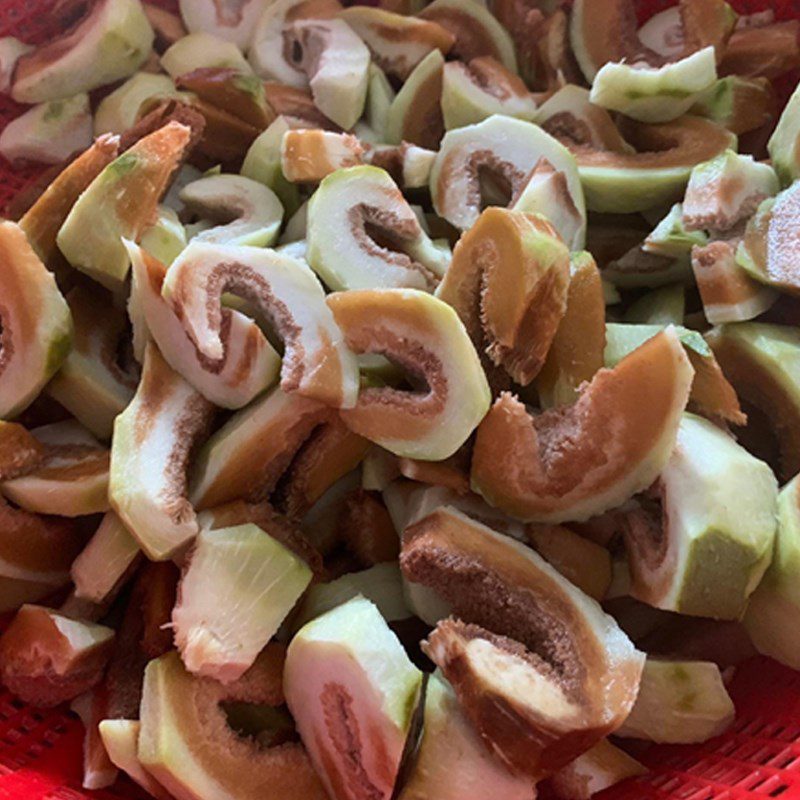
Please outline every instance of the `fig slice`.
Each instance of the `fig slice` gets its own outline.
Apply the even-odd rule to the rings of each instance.
[[[383,289],[340,292],[329,296],[328,302],[349,346],[357,353],[380,353],[402,367],[419,389],[410,393],[384,386],[362,389],[356,407],[340,411],[343,420],[353,431],[399,456],[434,461],[446,459],[462,446],[487,411],[490,401],[489,388],[477,355],[462,322],[450,306],[426,293],[410,289]]]
[[[343,10],[339,15],[365,43],[371,52],[373,62],[385,73],[405,81],[414,69],[434,48],[446,55],[457,39],[453,33],[436,22],[396,13],[380,8],[364,6],[353,6]]]
[[[192,32],[179,39],[167,49],[160,59],[161,68],[174,80],[200,69],[210,68],[219,69],[234,69],[243,75],[251,74],[252,70],[239,49],[234,43],[206,32]]]
[[[0,420],[0,480],[7,480],[27,474],[38,467],[44,460],[46,452],[45,446],[22,425],[17,423]]]
[[[95,136],[105,133],[122,134],[137,122],[142,104],[155,98],[181,97],[181,93],[177,91],[174,83],[168,75],[138,72],[100,101],[95,112],[94,123]]]
[[[534,551],[449,507],[439,509],[404,531],[401,567],[406,579],[423,584],[452,606],[454,617],[439,622],[423,648],[451,683],[464,711],[491,752],[515,772],[538,780],[566,764],[622,724],[635,699],[644,657],[598,604],[571,584]]]
[[[305,562],[255,524],[249,524],[200,532],[194,544],[189,561],[179,584],[178,601],[172,613],[172,626],[177,646],[188,672],[229,684],[239,679],[254,663],[258,654],[269,641],[310,582],[312,574]]]
[[[541,368],[566,308],[569,274],[569,251],[545,218],[495,207],[486,209],[471,228],[462,235],[454,251],[452,263],[437,291],[437,296],[454,307],[465,326],[478,352],[485,353],[491,369],[501,368],[516,382],[524,386],[530,384]]]
[[[734,707],[723,682],[719,667],[715,663],[700,661],[671,661],[648,658],[644,667],[638,696],[630,714],[616,734],[622,737],[644,739],[660,743],[681,744],[703,742],[724,732],[734,720]]]
[[[150,795],[157,800],[171,800],[171,796],[166,791],[142,766],[137,754],[140,729],[140,722],[136,720],[114,719],[106,719],[99,723],[98,730],[108,757],[115,766],[124,772]]]
[[[168,366],[152,341],[145,351],[142,379],[130,404],[115,422],[112,444],[109,500],[114,510],[151,560],[165,560],[198,533],[198,527],[194,511],[186,496],[186,470],[193,445],[208,432],[213,415],[213,406]]]
[[[377,167],[364,165],[336,171],[323,180],[309,202],[307,239],[308,247],[307,260],[328,287],[334,290],[405,287],[432,290],[447,269],[448,257],[428,237],[414,212],[387,172]]]
[[[20,413],[33,401],[67,356],[71,347],[72,327],[70,311],[52,276],[30,245],[22,228],[15,223],[4,221],[0,223],[0,261],[3,265],[0,275],[0,295],[4,298],[0,312],[0,418],[7,419]]]
[[[20,57],[29,53],[35,49],[34,46],[23,42],[11,36],[5,36],[0,39],[0,91],[4,94],[9,94],[16,64]]]
[[[243,50],[247,49],[252,39],[253,31],[263,7],[259,0],[233,0],[233,2],[222,0],[180,0],[179,5],[181,16],[189,32],[206,32],[233,43]]]
[[[188,34],[180,16],[161,7],[145,4],[143,9],[154,31],[155,37],[155,50],[160,53],[168,47]]]
[[[71,619],[42,606],[23,605],[0,637],[0,681],[25,702],[41,707],[52,707],[71,699],[89,689],[101,679],[114,640],[114,630],[104,626]]]
[[[694,371],[673,327],[669,327],[632,352],[611,370],[600,370],[571,406],[531,416],[521,402],[508,393],[501,394],[479,427],[472,461],[472,486],[491,504],[520,519],[542,522],[582,521],[617,506],[652,483],[667,462],[689,394]],[[613,441],[594,435],[595,426],[614,433]]]
[[[727,42],[719,70],[721,75],[739,75],[746,78],[760,77],[774,79],[800,66],[800,49],[798,45],[798,34],[800,30],[800,24],[797,19],[789,19],[771,24],[754,26],[735,31]]]
[[[58,247],[72,265],[113,291],[120,289],[128,274],[129,260],[122,238],[136,240],[152,222],[159,201],[185,154],[191,138],[191,129],[177,122],[170,122],[143,138],[103,169],[76,201],[59,231],[57,238]]]
[[[306,748],[330,796],[339,800],[361,800],[366,797],[388,800],[392,795],[406,740],[419,696],[422,674],[410,661],[398,640],[373,604],[359,596],[308,623],[296,634],[288,648],[284,676],[286,700]]]
[[[337,523],[343,543],[347,549],[363,567],[369,567],[377,564],[396,561],[399,554],[399,540],[393,524],[391,516],[382,500],[374,494],[361,490],[356,490],[346,497],[343,509],[339,516]]]
[[[734,75],[720,79],[697,98],[689,113],[705,117],[724,127],[738,136],[770,125],[774,122],[777,111],[777,104],[775,91],[771,83],[765,78],[755,78],[747,79]]]
[[[631,596],[659,608],[690,615],[732,620],[739,619],[745,610],[748,598],[762,577],[771,557],[775,531],[776,480],[769,467],[751,455],[724,432],[706,420],[687,414],[681,422],[674,451],[661,474],[657,492],[661,498],[662,519],[645,509],[629,519],[625,535],[632,579]],[[716,587],[714,592],[707,591],[710,584]],[[707,502],[715,494],[715,503]]]
[[[423,730],[411,772],[399,794],[398,800],[484,800],[488,795],[509,800],[536,800],[536,790],[532,779],[512,774],[501,761],[490,754],[461,708],[455,694],[450,686],[438,673],[433,673],[427,682],[424,705]]]
[[[313,129],[286,130],[281,140],[281,169],[285,178],[294,183],[317,183],[336,170],[361,165],[364,149],[359,140],[353,135]]]
[[[419,189],[428,186],[431,172],[436,155],[434,151],[404,142],[400,145],[390,146],[379,145],[372,148],[366,153],[366,159],[368,163],[386,170],[397,184],[404,189]]]
[[[143,249],[130,242],[126,242],[132,265],[131,311],[136,305],[142,316],[146,336],[152,336],[168,364],[209,401],[224,408],[241,408],[277,380],[280,367],[280,359],[254,321],[234,309],[223,309],[220,329],[224,353],[221,364],[200,355],[184,328],[182,322],[161,295],[167,268]]]
[[[355,404],[358,387],[358,373],[355,358],[346,345],[330,311],[326,306],[322,287],[311,269],[300,260],[261,248],[197,242],[189,245],[167,270],[161,294],[179,318],[201,356],[217,361],[224,358],[225,350],[221,335],[223,315],[220,303],[224,292],[229,291],[253,302],[283,340],[285,349],[281,371],[281,387],[286,392],[293,392],[337,407],[348,408]]]
[[[800,154],[798,154],[798,141],[800,137],[800,85],[790,97],[785,107],[768,143],[768,149],[771,163],[781,182],[784,187],[788,186],[800,176]]]
[[[510,199],[516,197],[528,181],[531,170],[545,162],[556,171],[563,173],[572,203],[582,217],[584,206],[580,182],[573,157],[557,140],[532,123],[513,118],[494,115],[477,124],[450,131],[444,137],[431,174],[431,193],[436,213],[460,230],[467,230],[477,219],[481,210],[481,177],[490,176],[502,186],[510,187]]]
[[[221,703],[242,703],[249,707],[279,707],[283,701],[282,689],[283,649],[272,643],[263,652],[256,663],[239,681],[226,686],[210,679],[192,676],[183,667],[177,653],[169,653],[148,664],[145,675],[137,756],[144,769],[177,800],[326,800],[327,796],[301,744],[291,742],[265,749],[254,741],[238,736],[228,724]]]
[[[135,72],[148,57],[155,36],[139,0],[101,0],[84,8],[82,17],[61,34],[18,59],[14,72],[11,93],[14,100],[21,103],[33,103],[61,99],[114,82]]]

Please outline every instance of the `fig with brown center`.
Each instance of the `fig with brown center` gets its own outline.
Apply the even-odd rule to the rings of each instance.
[[[329,131],[301,129],[286,131],[281,140],[281,169],[285,178],[293,183],[317,183],[336,170],[361,165],[364,148],[355,136],[348,134],[341,134]]]
[[[172,80],[169,76],[144,72],[138,72],[100,101],[95,112],[94,123],[94,134],[99,135],[105,133],[122,134],[137,122],[141,106],[154,98],[181,97]]]

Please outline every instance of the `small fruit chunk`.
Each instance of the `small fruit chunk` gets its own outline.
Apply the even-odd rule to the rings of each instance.
[[[321,130],[299,129],[301,130],[287,130],[281,140],[281,169],[285,178],[294,183],[317,183],[336,170],[361,165],[364,149],[359,140],[353,135]]]
[[[724,732],[733,721],[735,710],[724,684],[718,666],[712,662],[694,661],[664,661],[649,657],[645,664],[637,699],[627,719],[616,732],[618,736],[643,739],[660,743],[683,744],[703,742]]]
[[[161,56],[160,64],[173,80],[199,69],[206,68],[217,68],[234,69],[244,75],[251,74],[252,70],[239,49],[235,44],[205,32],[193,32],[177,41]]]
[[[177,800],[326,800],[327,796],[311,765],[302,745],[292,742],[266,748],[237,734],[227,723],[222,703],[241,703],[251,707],[265,706],[276,708],[284,702],[282,689],[283,649],[271,643],[252,668],[236,683],[226,686],[210,679],[191,676],[184,668],[177,653],[169,653],[148,664],[145,674],[137,755],[144,769]]]
[[[308,245],[307,260],[328,287],[335,290],[401,287],[432,290],[445,272],[449,259],[428,237],[413,210],[387,172],[376,167],[363,165],[337,171],[324,179],[309,202],[307,239]]]
[[[685,614],[720,619],[739,619],[745,610],[748,598],[762,577],[771,557],[775,533],[777,482],[769,467],[751,455],[727,434],[703,418],[686,414],[681,422],[674,450],[661,474],[657,490],[661,497],[661,518],[643,511],[627,526],[626,539],[632,581],[630,593],[633,597],[656,607]]]
[[[288,647],[284,677],[286,700],[311,759],[330,795],[337,800],[359,800],[365,797],[387,800],[391,797],[420,690],[422,674],[410,661],[398,640],[376,608],[370,601],[359,596],[307,624],[296,635]]]
[[[100,722],[98,729],[104,747],[109,758],[113,764],[124,772],[150,795],[158,800],[171,800],[171,796],[166,791],[142,766],[137,754],[140,725],[139,720],[107,719]]]
[[[168,205],[161,203],[157,209],[157,218],[141,237],[141,244],[143,249],[163,263],[170,264],[187,245],[187,235],[185,227],[181,222],[176,211]],[[126,246],[130,250],[130,240],[126,240]],[[135,355],[139,358],[141,354],[135,349]]]
[[[129,259],[122,238],[137,240],[155,217],[157,203],[165,192],[190,143],[191,129],[177,122],[171,122],[141,139],[102,171],[76,201],[58,233],[57,246],[72,265],[113,291],[121,288],[129,269]]]
[[[472,485],[489,503],[517,518],[541,522],[582,521],[617,506],[652,483],[668,460],[688,397],[693,371],[675,330],[671,326],[636,349],[611,370],[600,370],[571,406],[531,416],[521,402],[506,392],[499,397],[479,427],[472,461]]]
[[[800,47],[798,47],[798,34],[800,26],[797,19],[789,19],[771,24],[751,26],[734,32],[726,44],[723,58],[719,66],[720,75],[739,75],[746,78],[761,77],[771,79],[778,77],[800,66]]]
[[[17,423],[0,420],[0,481],[7,480],[27,474],[39,466],[44,460],[46,453],[46,447],[22,425]]]
[[[104,626],[71,619],[42,606],[24,605],[17,613],[0,638],[0,679],[6,687],[26,702],[41,707],[52,707],[71,699],[89,689],[101,679],[114,640],[114,630]]]
[[[421,389],[405,393],[389,387],[363,388],[353,409],[341,410],[342,419],[354,431],[399,456],[436,461],[448,458],[463,444],[486,413],[490,402],[489,388],[477,354],[461,321],[450,306],[426,293],[410,289],[384,289],[341,292],[329,296],[328,303],[349,347],[356,353],[380,352],[402,367]]]
[[[462,235],[454,250],[452,262],[437,292],[437,296],[455,309],[464,324],[477,351],[485,354],[490,375],[499,368],[521,385],[529,385],[541,369],[566,308],[569,274],[569,251],[544,217],[493,207],[482,212],[473,226]]]
[[[269,641],[310,582],[312,574],[305,562],[257,526],[250,524],[200,532],[197,538],[179,586],[178,602],[172,613],[172,625],[176,644],[186,667],[190,672],[228,684],[239,679],[255,661],[258,654]]]
[[[404,189],[416,189],[427,187],[429,183],[431,170],[436,156],[435,152],[412,144],[405,143],[394,146],[376,146],[367,152],[366,159],[368,163],[386,170],[392,177],[395,182]]]
[[[537,780],[563,766],[623,723],[635,699],[644,657],[599,605],[571,584],[534,551],[451,508],[441,508],[405,530],[400,564],[406,578],[429,588],[452,606],[454,617],[439,623],[423,648],[451,682],[464,711],[492,752],[514,771]]]
[[[227,41],[232,42],[245,51],[252,40],[253,30],[264,5],[258,0],[236,0],[232,2],[219,2],[219,0],[180,0],[179,5],[181,16],[189,32],[207,32]]]
[[[678,203],[672,206],[669,211],[658,223],[645,239],[641,246],[643,252],[678,260],[687,260],[693,246],[702,246],[706,244],[708,239],[704,231],[687,229],[684,223],[682,204]]]
[[[770,81],[765,78],[744,78],[734,75],[720,79],[698,98],[689,113],[705,117],[724,127],[738,136],[771,125],[777,114],[776,93]]]
[[[74,153],[85,150],[92,142],[92,123],[88,95],[83,93],[71,97],[52,101],[35,106],[9,122],[0,134],[0,154],[10,162],[31,161],[47,164],[59,164]]]
[[[543,162],[547,163],[555,170],[564,174],[570,199],[581,216],[583,215],[583,195],[573,157],[558,141],[531,122],[495,115],[477,124],[446,132],[432,171],[430,187],[435,210],[438,214],[460,230],[466,230],[477,220],[481,209],[481,171],[490,174],[500,187],[508,187],[508,199],[495,205],[506,205],[524,188],[532,169]],[[536,208],[544,213],[546,208]]]
[[[196,442],[207,433],[213,414],[213,406],[167,365],[155,344],[149,343],[145,352],[142,378],[132,401],[115,422],[112,444],[109,500],[114,510],[151,560],[165,560],[198,533],[198,527],[194,510],[186,497],[186,471],[191,451]]]
[[[285,349],[281,370],[281,388],[337,407],[348,408],[355,404],[358,388],[358,372],[355,358],[346,345],[330,310],[326,305],[323,289],[313,272],[304,262],[263,248],[196,242],[189,245],[168,269],[162,288],[162,296],[182,321],[184,328],[202,356],[218,363],[226,356],[222,335],[222,294],[228,291],[246,297],[254,303],[283,340]]]
[[[136,71],[148,57],[152,47],[154,34],[139,0],[102,0],[85,8],[83,16],[62,34],[18,59],[14,72],[11,95],[19,103],[35,103],[66,98],[122,79]]]
[[[29,53],[35,49],[34,46],[23,42],[11,36],[0,37],[0,92],[7,94],[10,92],[14,71],[16,64],[20,57]]]
[[[0,315],[0,420],[13,417],[25,409],[35,398],[66,358],[71,346],[72,326],[70,311],[51,274],[34,251],[20,226],[4,220],[0,225],[0,295],[4,299]]]
[[[140,108],[144,102],[153,98],[180,97],[181,93],[176,90],[175,85],[168,75],[139,72],[101,100],[96,109],[94,119],[94,134],[99,135],[105,133],[122,134],[130,128],[138,121]]]
[[[424,708],[423,729],[411,772],[398,796],[400,800],[483,800],[488,797],[496,797],[505,800],[535,800],[536,790],[532,779],[512,774],[501,761],[490,753],[460,706],[458,699],[450,686],[437,672],[427,681]]]
[[[789,185],[800,176],[800,154],[798,154],[798,140],[800,136],[800,85],[793,93],[786,105],[768,144],[768,149],[772,165],[784,187]]]
[[[160,53],[180,39],[185,37],[188,33],[179,15],[158,6],[144,4],[143,9],[155,33],[155,51]]]

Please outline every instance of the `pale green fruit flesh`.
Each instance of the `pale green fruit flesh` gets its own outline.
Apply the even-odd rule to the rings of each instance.
[[[141,247],[162,263],[168,266],[180,254],[187,244],[186,231],[176,212],[167,205],[159,204],[156,221],[143,234],[140,241]]]
[[[182,94],[177,91],[171,78],[167,75],[138,72],[101,100],[95,112],[94,121],[94,136],[104,133],[122,134],[136,123],[140,107],[147,100],[154,97],[178,97]]]
[[[434,245],[422,228],[415,214],[388,173],[379,168],[365,165],[338,170],[325,178],[310,200],[308,210],[307,261],[329,288],[336,290],[394,287],[432,289],[443,275],[449,262],[445,254]],[[397,242],[398,250],[389,250],[375,243],[365,229],[369,223]]]
[[[375,64],[371,63],[369,69],[369,76],[365,115],[366,122],[375,133],[379,142],[385,140],[389,109],[396,95],[385,73]]]
[[[59,368],[70,351],[72,339],[72,323],[69,308],[58,288],[55,279],[36,255],[19,226],[11,222],[0,222],[0,250],[3,266],[0,272],[0,295],[5,300],[1,319],[2,331],[0,340],[5,354],[0,371],[0,419],[11,418],[26,408],[35,398],[50,378]]]
[[[647,293],[630,305],[625,314],[625,323],[665,326],[671,324],[680,326],[683,321],[685,313],[685,290],[682,285],[678,284],[660,288]]]
[[[660,477],[664,514],[663,529],[655,542],[651,537],[629,535],[627,539],[632,578],[631,596],[656,607],[685,614],[722,619],[738,619],[745,610],[748,598],[760,581],[770,561],[775,533],[777,482],[770,468],[750,454],[727,434],[703,418],[685,413],[680,426],[674,450]]]
[[[715,663],[696,661],[664,661],[648,658],[645,664],[638,697],[628,718],[616,732],[618,736],[643,739],[661,743],[685,744],[703,742],[725,731],[734,719],[734,706],[724,686],[719,668]]]
[[[215,679],[227,684],[240,678],[254,662],[258,654],[273,636],[311,580],[311,571],[306,564],[283,545],[252,523],[234,527],[200,532],[179,586],[179,600],[173,611],[172,619],[175,641],[185,665],[190,672]]]
[[[590,102],[644,122],[656,123],[673,120],[687,112],[701,94],[712,86],[717,79],[714,47],[707,47],[686,57],[658,68],[624,63],[606,63],[599,71],[593,81]]]
[[[708,89],[701,93],[689,111],[690,114],[702,116],[737,133],[749,132],[772,120],[773,116],[774,94],[770,81],[763,77],[749,78],[736,75],[729,75],[719,79]]]
[[[174,79],[200,68],[233,68],[245,74],[252,74],[252,70],[239,49],[236,45],[205,32],[196,32],[179,39],[161,56],[161,67]]]
[[[768,149],[772,164],[783,186],[787,186],[800,176],[800,152],[798,139],[800,138],[800,85],[795,90],[785,107],[778,123],[768,143]]]
[[[150,795],[158,800],[170,800],[171,796],[142,766],[137,754],[140,725],[139,720],[107,719],[100,722],[99,727],[99,732],[107,754],[113,764],[124,772]]]
[[[63,39],[57,39],[18,60],[12,87],[12,96],[17,102],[32,103],[64,98],[114,82],[135,72],[147,58],[151,50],[154,35],[139,0],[107,0],[95,6],[86,18]],[[50,56],[49,62],[41,63],[45,54]]]
[[[330,795],[338,800],[358,800],[366,795],[385,798],[391,795],[419,693],[422,674],[409,660],[402,646],[374,605],[359,596],[302,627],[289,646],[284,674],[284,689],[288,705],[313,762]]]
[[[698,230],[690,231],[686,229],[683,219],[683,206],[679,203],[674,205],[666,215],[645,239],[642,248],[647,253],[676,259],[688,257],[693,246],[703,246],[708,242],[708,238],[704,232]]]
[[[154,344],[149,343],[145,355],[142,378],[131,403],[116,419],[112,443],[109,496],[112,507],[151,560],[165,560],[197,534],[198,527],[194,510],[185,496],[186,472],[190,451],[196,440],[206,432],[213,414],[213,406],[168,366]]]
[[[242,0],[229,6],[221,6],[214,0],[179,0],[180,14],[189,32],[210,32],[223,39],[234,43],[243,50],[247,49],[251,41],[254,27],[258,20],[264,4],[258,0]]]

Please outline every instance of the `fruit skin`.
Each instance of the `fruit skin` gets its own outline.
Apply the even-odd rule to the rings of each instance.
[[[798,137],[800,137],[800,85],[794,91],[786,105],[775,129],[767,145],[773,167],[784,187],[788,186],[800,176],[800,158],[798,158]]]

